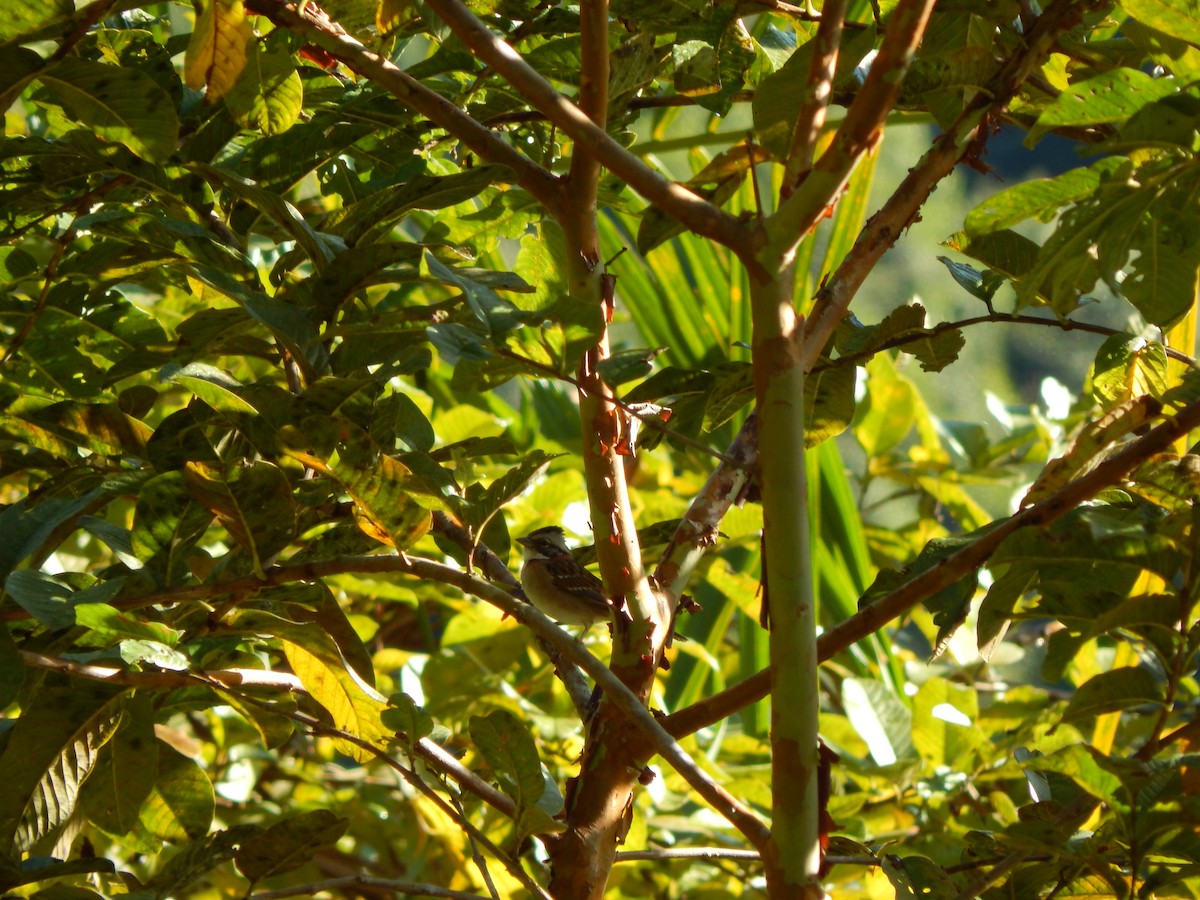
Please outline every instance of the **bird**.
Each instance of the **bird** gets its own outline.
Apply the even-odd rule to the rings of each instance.
[[[523,563],[520,576],[521,585],[527,598],[535,607],[561,624],[590,626],[598,622],[610,620],[610,608],[602,581],[575,560],[567,546],[563,529],[558,526],[546,526],[516,539],[523,546]]]

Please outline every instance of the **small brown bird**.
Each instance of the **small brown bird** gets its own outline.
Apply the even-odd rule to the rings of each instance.
[[[605,595],[603,582],[574,559],[566,543],[563,529],[558,526],[546,526],[516,540],[523,546],[523,565],[521,571],[521,585],[529,601],[542,612],[564,625],[580,625],[587,626],[610,619],[610,607]]]

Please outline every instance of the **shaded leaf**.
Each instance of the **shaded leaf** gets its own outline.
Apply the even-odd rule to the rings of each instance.
[[[1138,667],[1124,667],[1095,675],[1078,688],[1069,701],[1063,716],[1064,723],[1110,712],[1119,711],[1146,704],[1161,705],[1163,701],[1161,687],[1155,677],[1149,670]]]
[[[533,805],[539,800],[544,790],[544,781],[535,743],[526,725],[506,710],[496,710],[485,716],[473,716],[470,722],[470,731],[472,739],[505,791],[522,805]]]
[[[43,689],[16,721],[0,760],[0,780],[6,787],[0,794],[0,841],[23,851],[61,826],[74,813],[81,786],[93,772],[101,750],[115,732],[122,714],[119,690],[91,687],[86,689]]]
[[[202,768],[194,761],[167,744],[161,742],[157,749],[156,777],[153,788],[141,812],[141,821],[151,834],[163,841],[180,842],[200,839],[209,832],[215,809],[215,797],[212,784]]]
[[[254,840],[243,844],[234,857],[235,864],[240,872],[252,882],[283,872],[290,871],[308,862],[320,848],[332,845],[344,834],[350,821],[324,809],[293,815],[273,823],[257,834]]]
[[[80,122],[92,128],[102,140],[124,144],[134,153],[152,162],[164,162],[174,151],[178,137],[179,123],[172,99],[157,83],[134,68],[119,67],[74,56],[69,56],[38,72],[37,77]]]
[[[1058,96],[1040,115],[1028,134],[1027,143],[1032,144],[1047,131],[1059,127],[1123,122],[1147,103],[1173,93],[1178,87],[1170,78],[1155,78],[1143,72],[1127,68],[1120,68],[1071,85]]]
[[[217,518],[242,549],[250,555],[255,571],[261,572],[272,560],[275,555],[289,544],[295,535],[296,511],[289,480],[279,468],[262,460],[229,474],[213,467],[191,462],[184,470],[184,480],[191,495]]]

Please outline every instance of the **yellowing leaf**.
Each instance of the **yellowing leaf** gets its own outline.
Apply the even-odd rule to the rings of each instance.
[[[381,0],[376,15],[376,26],[381,36],[387,36],[398,30],[411,16],[413,5],[413,0]]]
[[[298,629],[291,634],[305,641],[304,645],[285,639],[280,643],[294,672],[311,696],[329,712],[337,728],[364,740],[381,744],[388,732],[380,721],[380,713],[387,705],[383,698],[367,685],[346,663],[329,638],[315,629]],[[360,762],[367,762],[375,757],[367,750],[349,741],[337,741],[339,749]]]
[[[204,0],[185,54],[184,73],[185,84],[192,89],[206,88],[206,102],[211,104],[220,99],[234,86],[246,65],[246,47],[252,36],[252,28],[247,20],[242,0]]]

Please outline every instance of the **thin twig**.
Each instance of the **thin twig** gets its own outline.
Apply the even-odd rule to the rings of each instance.
[[[1069,319],[1059,319],[1020,314],[993,313],[955,321],[942,322],[930,327],[902,333],[869,350],[848,354],[813,366],[811,372],[815,373],[838,368],[850,364],[858,365],[884,351],[892,349],[901,349],[913,342],[935,337],[947,332],[970,327],[979,324],[1011,324],[1034,325],[1055,328],[1064,331],[1079,331],[1106,336],[1111,336],[1125,333],[1121,329]],[[1164,345],[1164,351],[1167,356],[1192,368],[1197,368],[1199,364],[1195,358]]]

